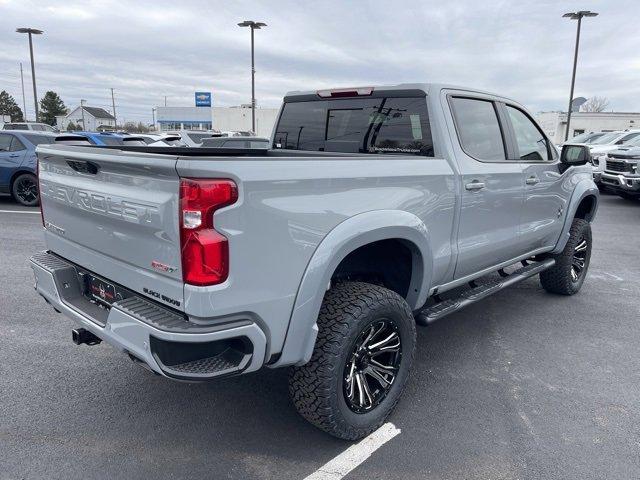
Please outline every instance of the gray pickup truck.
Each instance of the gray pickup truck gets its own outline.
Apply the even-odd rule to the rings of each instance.
[[[362,438],[382,424],[400,398],[414,358],[417,328],[446,316],[508,286],[537,274],[546,291],[569,296],[578,292],[586,276],[591,254],[591,229],[599,198],[592,176],[587,146],[566,145],[561,156],[524,107],[507,98],[476,90],[433,84],[408,85],[289,93],[285,98],[268,150],[248,149],[50,146],[38,147],[42,218],[47,250],[30,258],[40,296],[80,326],[72,332],[75,343],[94,345],[104,340],[153,372],[176,380],[201,381],[268,368],[289,367],[291,400],[302,416],[331,435],[346,439]]]

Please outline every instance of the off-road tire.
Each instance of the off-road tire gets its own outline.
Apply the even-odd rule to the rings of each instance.
[[[586,277],[590,261],[592,241],[591,227],[588,221],[577,218],[573,220],[570,232],[570,236],[564,249],[561,253],[554,256],[556,263],[553,267],[540,273],[540,281],[543,288],[550,293],[565,295],[573,295],[579,291]],[[586,261],[582,272],[576,282],[572,277],[571,273],[574,254],[576,248],[582,239],[586,239],[587,243]]]
[[[411,311],[405,300],[394,292],[379,286],[361,282],[342,282],[334,285],[325,295],[317,322],[319,331],[311,360],[305,365],[291,368],[289,378],[289,391],[293,404],[301,416],[320,429],[338,438],[352,440],[363,438],[381,426],[395,407],[403,391],[415,355],[416,333],[415,321]],[[397,375],[383,400],[369,412],[357,413],[349,409],[343,387],[345,366],[360,334],[381,318],[391,319],[397,330],[401,341],[402,355]]]

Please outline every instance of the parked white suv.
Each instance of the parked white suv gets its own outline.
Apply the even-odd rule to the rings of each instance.
[[[620,131],[610,132],[597,139],[592,143],[588,145],[591,154],[593,167],[594,181],[601,187],[600,179],[604,170],[604,162],[608,153],[618,148],[622,145],[627,145],[632,142],[640,141],[640,130],[630,130],[626,131]]]
[[[39,131],[54,132],[59,133],[59,130],[49,125],[44,123],[32,122],[11,122],[9,123],[5,123],[2,128],[4,130],[26,130]]]

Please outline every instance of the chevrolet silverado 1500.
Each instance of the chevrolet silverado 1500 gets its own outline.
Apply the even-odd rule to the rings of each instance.
[[[50,146],[38,147],[42,218],[47,249],[31,258],[38,294],[79,326],[72,335],[77,344],[108,342],[145,367],[165,377],[189,381],[207,380],[269,368],[290,367],[290,395],[300,415],[330,434],[347,439],[362,438],[383,423],[399,399],[411,368],[416,346],[416,324],[425,325],[468,306],[508,286],[538,274],[545,291],[571,296],[580,290],[589,265],[592,239],[590,227],[599,199],[585,145],[564,145],[561,156],[524,107],[507,98],[476,90],[436,84],[415,84],[292,93],[285,97],[268,150],[248,149]]]

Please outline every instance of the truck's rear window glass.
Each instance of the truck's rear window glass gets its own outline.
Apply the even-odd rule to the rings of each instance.
[[[451,100],[459,138],[464,151],[469,155],[479,160],[506,160],[506,155],[502,135],[496,112],[492,102],[478,99],[454,97]]]
[[[335,152],[366,153],[395,153],[433,156],[433,144],[425,97],[388,97],[386,98],[355,98],[286,103],[279,121],[274,140],[274,148]]]

